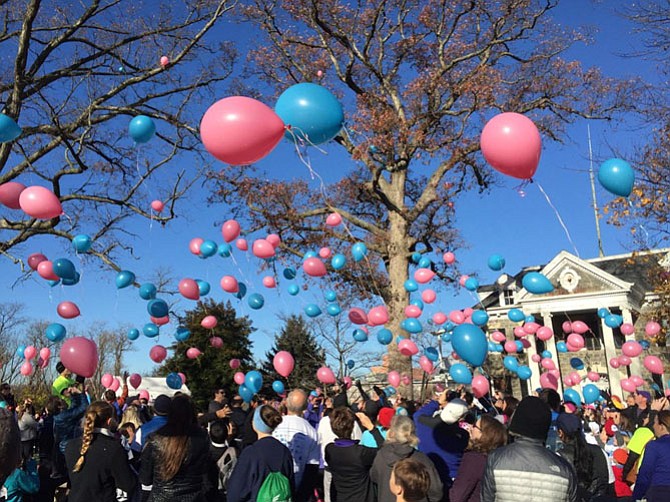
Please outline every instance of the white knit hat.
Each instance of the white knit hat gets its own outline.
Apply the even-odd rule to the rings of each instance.
[[[447,424],[453,424],[459,421],[468,411],[468,407],[466,403],[462,400],[457,398],[452,400],[448,402],[441,412],[440,416],[443,422]]]

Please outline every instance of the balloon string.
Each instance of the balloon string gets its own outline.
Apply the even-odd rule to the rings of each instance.
[[[546,200],[549,205],[553,210],[556,216],[566,235],[568,240],[572,246],[575,252],[575,255],[580,258],[580,255],[575,244],[572,239],[570,233],[559,212],[539,182],[535,181],[535,184],[544,196]]]

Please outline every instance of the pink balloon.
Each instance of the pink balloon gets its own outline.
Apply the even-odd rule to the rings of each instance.
[[[531,345],[529,340],[526,338],[524,338],[520,340],[520,341],[524,349],[528,349]]]
[[[188,299],[194,300],[198,300],[200,296],[199,293],[199,288],[197,283],[195,280],[188,278],[184,278],[179,282],[178,287],[179,291],[181,295]]]
[[[383,325],[387,323],[389,319],[389,315],[386,306],[382,305],[371,308],[367,314],[368,324],[375,326]]]
[[[582,334],[583,334],[589,331],[589,327],[582,321],[575,321],[571,323],[571,329],[573,333]]]
[[[573,347],[578,350],[584,347],[585,344],[584,339],[581,335],[576,332],[575,332],[569,335],[568,336],[566,341],[568,345]],[[573,322],[573,328],[574,326],[575,322],[574,324]]]
[[[465,287],[465,282],[469,279],[469,275],[461,275],[459,278],[459,282],[460,286]]]
[[[326,220],[326,225],[330,226],[331,227],[335,227],[341,224],[342,220],[341,215],[337,213],[332,213],[330,214],[329,214]]]
[[[44,255],[40,253],[33,253],[28,257],[27,261],[29,266],[32,270],[37,271],[39,263],[40,263],[44,261],[48,261],[48,258]],[[53,266],[52,268],[52,273],[53,271]]]
[[[418,268],[414,273],[414,277],[415,281],[421,284],[427,283],[436,275],[431,269],[425,268]]]
[[[185,384],[186,382],[186,375],[184,373],[180,372],[178,372],[178,376],[179,376],[182,382],[182,384]]]
[[[116,392],[120,387],[120,382],[117,378],[113,378],[113,379],[109,388],[113,391]]]
[[[636,391],[636,387],[634,383],[629,379],[625,378],[620,381],[620,382],[622,389],[627,392],[634,392]]]
[[[210,338],[210,346],[214,348],[222,348],[223,346],[223,340],[219,337],[214,336]]]
[[[240,367],[241,363],[242,362],[238,359],[234,358],[229,361],[229,366],[230,364],[231,369],[236,369]]]
[[[400,353],[404,356],[410,357],[416,355],[419,351],[417,346],[412,340],[408,339],[402,339],[398,344],[398,349]]]
[[[223,276],[220,281],[220,285],[222,289],[226,292],[231,293],[237,293],[239,290],[239,286],[238,282],[234,277],[230,276]]]
[[[75,374],[85,378],[90,378],[94,375],[98,365],[98,355],[96,343],[87,338],[81,337],[75,337],[65,340],[60,351],[60,359],[65,367]]]
[[[225,241],[225,242],[229,243],[236,239],[240,234],[241,229],[239,223],[235,220],[230,219],[223,223],[222,228],[222,235]]]
[[[474,310],[474,309],[470,307],[467,307],[463,309],[463,312],[466,317],[470,317],[473,314]]]
[[[505,351],[508,353],[516,353],[517,351],[517,346],[515,342],[513,341],[506,341],[503,346]]]
[[[28,376],[32,375],[33,371],[33,367],[31,363],[28,361],[24,361],[26,362],[23,362],[20,368],[20,374],[24,376]]]
[[[294,368],[295,364],[294,358],[289,352],[285,351],[278,351],[275,355],[273,359],[273,366],[276,372],[285,378],[287,378],[291,374]]]
[[[465,321],[465,316],[462,311],[454,310],[449,313],[449,318],[453,323],[457,324],[461,324]]]
[[[150,350],[149,354],[151,359],[156,363],[161,363],[167,356],[167,350],[164,346],[158,345],[154,345]]]
[[[564,321],[562,324],[562,331],[567,334],[571,333],[572,331],[572,323],[571,323],[568,321]]]
[[[649,321],[645,326],[645,331],[646,335],[651,336],[656,336],[661,331],[661,327],[659,323],[654,321]]]
[[[52,280],[57,281],[60,279],[55,273],[53,269],[53,263],[49,260],[45,260],[40,262],[37,266],[37,271],[40,276],[41,277],[47,280]]]
[[[20,194],[27,188],[23,184],[16,182],[7,182],[0,185],[0,203],[11,209],[20,209]]]
[[[327,272],[325,264],[318,258],[314,257],[310,257],[303,262],[303,269],[306,274],[313,277],[320,277],[325,276]]]
[[[330,368],[323,366],[317,370],[317,378],[321,383],[326,384],[335,384],[336,380],[335,376],[333,372]]]
[[[40,348],[39,356],[43,361],[47,361],[49,360],[51,355],[51,351],[49,348],[45,347],[41,349]]]
[[[280,244],[281,242],[281,238],[276,234],[269,234],[266,238],[265,240],[270,243],[273,247],[273,248],[277,248]]]
[[[266,259],[271,258],[275,256],[275,248],[268,240],[264,239],[256,239],[252,245],[252,252],[257,258]]]
[[[347,376],[346,376],[342,379],[345,385],[346,390],[350,389],[353,384],[353,381],[351,377]]]
[[[633,383],[636,387],[640,387],[644,385],[644,380],[638,375],[632,375],[629,377],[629,381]]]
[[[436,299],[437,295],[434,290],[430,289],[425,289],[427,290],[422,291],[421,296],[422,300],[426,303],[428,304],[432,304]]]
[[[323,259],[327,259],[331,256],[332,252],[331,252],[330,248],[326,247],[322,247],[319,251],[319,257]]]
[[[453,264],[455,261],[455,256],[453,252],[445,252],[443,255],[443,261],[447,264]]]
[[[632,363],[631,358],[625,355],[620,355],[622,356],[619,356],[618,360],[621,366],[628,366]]]
[[[506,341],[506,335],[503,333],[499,331],[494,331],[491,335],[492,340],[498,343],[502,343],[502,342]]]
[[[396,371],[394,370],[387,373],[387,380],[389,384],[393,387],[398,387],[400,384],[400,374]]]
[[[419,358],[419,365],[421,369],[425,372],[429,374],[433,372],[434,368],[433,362],[427,357],[427,356],[423,355]]]
[[[359,325],[363,325],[368,323],[367,314],[363,309],[356,307],[349,309],[348,317],[350,321],[354,324]]]
[[[535,173],[539,163],[541,151],[541,139],[538,129],[532,121],[523,115],[512,112],[505,112],[497,115],[487,122],[482,132],[480,142],[482,152],[487,162],[495,169],[504,174],[521,179],[531,179]]]
[[[153,316],[149,316],[151,321],[152,322],[158,326],[162,326],[168,324],[170,321],[169,316],[170,315],[159,318],[157,318]]]
[[[205,113],[200,124],[200,132],[203,143],[208,152],[221,161],[233,165],[244,165],[254,163],[268,155],[276,146],[283,137],[285,128],[284,124],[277,114],[268,106],[254,99],[241,96],[235,96],[222,99],[213,104]]]
[[[552,370],[556,369],[556,366],[553,360],[549,358],[543,358],[541,361],[541,366],[546,369],[548,370]]]
[[[101,376],[101,385],[106,389],[110,388],[114,379],[113,375],[107,373]]]
[[[555,390],[558,390],[558,378],[553,374],[548,372],[540,375],[540,386],[543,388],[547,388]]]
[[[205,241],[201,238],[193,238],[189,243],[189,249],[192,254],[196,255],[200,255],[200,248],[201,244]]]
[[[572,387],[574,385],[570,377],[568,376],[564,376],[563,378],[563,382],[564,386],[568,387]]]
[[[542,326],[537,330],[536,334],[537,338],[543,341],[547,341],[548,340],[553,336],[553,332],[551,328],[546,326]]]
[[[234,380],[236,384],[240,385],[244,384],[245,378],[245,374],[241,372],[236,372],[234,376]]]
[[[520,338],[526,337],[528,333],[524,330],[522,326],[515,326],[513,332],[515,336],[515,337]]]
[[[598,382],[600,379],[600,374],[594,371],[590,371],[589,373],[588,371],[587,377],[590,381],[594,382]]]
[[[158,200],[153,200],[150,205],[153,210],[157,213],[161,213],[162,212],[164,208],[164,204],[162,201]]]
[[[573,383],[573,385],[577,385],[581,383],[582,379],[579,373],[578,373],[574,371],[569,374],[570,381],[571,380]]]
[[[195,359],[201,355],[202,355],[202,353],[198,348],[192,347],[186,350],[186,357],[190,359]]]
[[[36,357],[37,353],[37,349],[33,346],[27,346],[24,351],[24,356],[26,360],[31,360]]]
[[[275,288],[276,286],[276,282],[274,277],[272,276],[267,276],[263,277],[262,282],[263,286],[267,288]]]
[[[643,349],[641,345],[636,341],[626,341],[622,346],[622,351],[624,355],[632,358],[638,356],[642,353]]]
[[[61,317],[66,319],[70,319],[78,317],[80,313],[79,309],[75,303],[69,301],[65,301],[60,303],[57,307],[57,312]]]
[[[434,324],[438,325],[442,325],[443,324],[447,321],[447,317],[444,313],[440,312],[436,312],[432,317],[432,320]]]
[[[135,389],[136,389],[141,385],[142,379],[141,375],[138,374],[138,373],[134,373],[129,376],[128,380],[131,386]]]
[[[615,357],[611,357],[609,361],[609,365],[614,369],[616,369],[620,367],[621,365],[619,358]]]
[[[472,391],[476,398],[481,398],[490,392],[490,387],[488,379],[482,375],[477,374],[473,376],[471,384]]]
[[[201,326],[206,329],[212,329],[216,327],[218,323],[218,321],[216,317],[212,315],[209,315],[204,317],[201,321]]]
[[[624,323],[620,326],[620,330],[622,334],[626,336],[634,334],[635,330],[634,325],[630,323]]]
[[[247,240],[243,238],[238,238],[240,239],[237,239],[235,244],[238,249],[242,251],[247,251],[248,249],[248,244]]]
[[[536,334],[538,330],[542,327],[538,324],[534,322],[524,323],[523,328],[524,332],[528,334]]]
[[[41,186],[31,186],[24,189],[20,194],[19,201],[20,207],[25,213],[33,218],[40,219],[49,219],[57,217],[63,214],[61,203],[54,193],[46,188]]]
[[[162,56],[160,59],[160,63],[161,67],[165,68],[166,67],[169,65],[169,60],[167,56]]]
[[[644,366],[650,373],[655,374],[660,374],[664,373],[664,369],[662,360],[658,357],[653,355],[649,355],[644,358]]]
[[[404,312],[406,317],[411,318],[417,318],[421,316],[422,312],[421,308],[419,306],[415,305],[409,305],[405,307]]]
[[[540,363],[541,359],[542,359],[541,355],[538,354],[534,354],[531,356],[531,360],[536,363]]]

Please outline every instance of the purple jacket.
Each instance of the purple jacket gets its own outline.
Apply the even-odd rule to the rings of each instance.
[[[453,485],[449,491],[449,498],[450,502],[480,502],[480,486],[486,467],[487,455],[479,452],[468,451],[462,457],[460,466]]]

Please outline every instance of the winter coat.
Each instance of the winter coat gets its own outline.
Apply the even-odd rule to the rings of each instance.
[[[81,435],[80,423],[85,413],[88,406],[88,401],[85,394],[73,394],[70,407],[54,416],[54,438],[58,445],[58,449],[61,453],[65,453],[65,447],[67,442]]]
[[[369,472],[378,450],[361,446],[356,440],[344,439],[336,439],[334,443],[328,444],[325,448],[325,460],[332,475],[331,492],[331,502],[375,502],[374,490]]]
[[[578,479],[578,492],[581,499],[588,500],[592,497],[604,496],[608,494],[609,474],[607,460],[600,447],[592,444],[586,444],[593,458],[591,465],[592,467],[591,476],[591,480],[584,480]],[[573,468],[575,464],[574,457],[575,453],[574,444],[570,443],[564,443],[558,454],[570,462]]]
[[[28,411],[23,413],[18,421],[21,437],[21,441],[31,441],[37,438],[39,424]]]
[[[540,500],[544,502],[577,502],[577,477],[573,467],[569,462],[546,448],[542,441],[525,437],[517,437],[514,443],[497,449],[489,453],[481,488],[481,502],[516,502],[528,500]]]
[[[642,462],[639,469],[637,478],[633,493],[634,500],[640,499],[646,496],[647,500],[651,502],[654,501],[668,500],[668,498],[662,498],[670,496],[670,434],[666,434],[658,439],[648,442],[646,446]]]
[[[377,485],[378,502],[395,502],[395,495],[391,493],[389,485],[390,478],[394,463],[400,460],[410,457],[424,465],[428,470],[430,477],[430,488],[426,500],[429,502],[438,502],[442,500],[443,496],[443,486],[438,473],[432,461],[424,454],[416,450],[411,445],[391,442],[386,442],[383,447],[379,449],[370,471],[370,476],[373,482]]]
[[[479,502],[481,499],[481,482],[485,472],[487,457],[486,453],[472,451],[468,451],[463,455],[460,467],[453,484],[449,492],[449,498],[450,502]]]
[[[7,491],[6,502],[23,502],[23,495],[34,494],[39,491],[40,481],[37,472],[37,467],[35,461],[29,461],[25,470],[17,468],[10,475],[5,482],[4,486]]]

